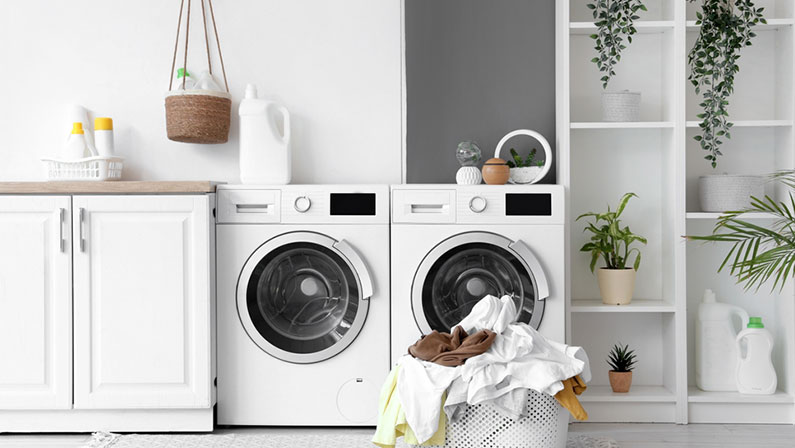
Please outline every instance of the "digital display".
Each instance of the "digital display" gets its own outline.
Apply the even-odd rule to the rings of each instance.
[[[376,213],[376,193],[331,193],[330,198],[330,214],[333,216],[374,216]]]
[[[552,212],[552,197],[551,193],[507,193],[505,203],[505,214],[508,216],[551,216]]]

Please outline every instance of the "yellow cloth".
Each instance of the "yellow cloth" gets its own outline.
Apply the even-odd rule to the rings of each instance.
[[[397,382],[399,366],[395,366],[383,384],[379,399],[379,416],[376,431],[371,442],[380,447],[385,448],[394,447],[398,437],[403,436],[406,444],[423,446],[434,445],[444,445],[445,439],[446,416],[444,412],[440,412],[438,429],[430,439],[421,444],[409,426],[398,395]]]
[[[580,421],[587,420],[589,416],[582,406],[577,397],[585,391],[587,387],[585,383],[579,375],[562,381],[564,387],[565,388],[558,392],[554,397],[562,406],[568,410],[574,418]]]

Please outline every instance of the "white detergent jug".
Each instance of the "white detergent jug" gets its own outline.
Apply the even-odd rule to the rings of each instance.
[[[774,341],[772,334],[764,328],[761,317],[751,317],[748,324],[748,328],[739,333],[736,338],[737,348],[739,355],[739,364],[736,375],[737,387],[740,393],[747,394],[769,395],[775,393],[777,386],[777,377],[771,357]]]
[[[287,184],[291,181],[290,115],[286,107],[273,101],[258,98],[255,85],[249,84],[246,89],[245,97],[241,102],[239,110],[240,120],[240,175],[242,183],[249,184]],[[283,132],[280,132],[277,120],[280,114],[283,121]]]
[[[738,355],[736,340],[737,332],[733,319],[734,315],[741,319],[741,327],[747,323],[749,319],[748,314],[741,308],[733,305],[717,302],[713,290],[706,290],[702,302],[699,306],[696,324],[696,384],[703,391],[737,391],[737,385],[735,375],[737,369]]]

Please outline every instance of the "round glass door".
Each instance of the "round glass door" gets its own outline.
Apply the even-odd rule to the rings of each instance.
[[[538,262],[526,246],[498,235],[484,232],[471,232],[455,236],[437,245],[425,258],[417,270],[412,291],[412,302],[415,319],[422,332],[427,333],[434,330],[447,332],[470,313],[475,304],[488,294],[498,297],[511,296],[518,311],[516,321],[528,323],[537,329],[541,323],[546,295],[546,280]]]
[[[360,276],[368,273],[358,272],[354,265],[364,266],[355,253],[347,251],[348,245],[340,246],[337,241],[326,236],[308,232],[298,232],[283,235],[261,246],[250,258],[240,278],[238,288],[238,312],[248,334],[262,350],[282,360],[298,363],[313,363],[333,357],[351,344],[363,326],[369,303],[363,292]],[[356,257],[356,262],[352,263],[348,257]]]

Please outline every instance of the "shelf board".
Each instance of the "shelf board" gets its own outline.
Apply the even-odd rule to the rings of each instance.
[[[730,120],[734,128],[741,127],[790,127],[794,124],[792,120],[735,120],[737,121]],[[687,121],[685,125],[689,128],[698,128],[700,121]]]
[[[785,403],[783,404],[795,403],[795,397],[780,390],[771,395],[748,395],[737,392],[709,392],[703,391],[695,387],[688,387],[688,402],[693,403],[737,403],[741,404],[746,403]]]
[[[675,25],[674,21],[636,21],[634,24],[638,34],[649,34],[662,33],[673,29]],[[570,22],[569,28],[572,35],[585,35],[596,34],[597,29],[593,22]]]
[[[716,220],[723,215],[722,213],[712,212],[686,212],[686,218],[692,220]],[[767,213],[750,212],[742,214],[742,219],[752,220],[767,219],[777,219],[775,215]]]
[[[765,31],[776,30],[784,28],[793,26],[795,23],[795,19],[787,18],[779,18],[777,19],[767,19],[768,24],[758,24],[753,27],[753,31]],[[688,20],[686,24],[687,31],[696,31],[700,29],[700,25],[696,25],[696,20]]]
[[[578,299],[573,301],[569,312],[576,313],[671,313],[675,312],[675,306],[668,302],[662,300],[634,299],[629,305],[607,305],[602,303],[601,299]]]
[[[673,128],[675,123],[671,122],[642,121],[636,122],[571,122],[571,129],[648,129]]]
[[[588,385],[586,391],[578,398],[582,402],[675,402],[676,398],[673,392],[662,386],[647,386],[633,385],[628,393],[614,393],[610,386],[592,385]]]

